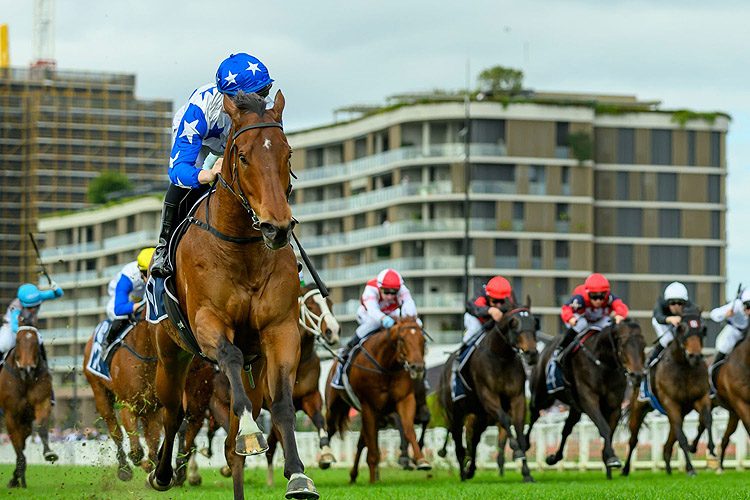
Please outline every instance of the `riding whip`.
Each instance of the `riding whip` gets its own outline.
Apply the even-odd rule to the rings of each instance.
[[[329,293],[325,285],[320,278],[314,266],[306,253],[302,247],[296,235],[292,231],[292,236],[300,252],[300,254],[305,264],[313,278],[323,298],[329,297]]]
[[[37,256],[38,261],[38,265],[41,267],[42,273],[47,279],[50,286],[52,285],[52,281],[46,269],[46,267],[42,261],[40,253],[37,244],[33,235],[30,231],[28,234]]]

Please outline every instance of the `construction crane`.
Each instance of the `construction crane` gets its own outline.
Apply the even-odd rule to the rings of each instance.
[[[55,0],[34,0],[33,23],[33,58],[31,64],[31,68],[49,68],[53,69],[57,66],[54,57],[54,14]]]

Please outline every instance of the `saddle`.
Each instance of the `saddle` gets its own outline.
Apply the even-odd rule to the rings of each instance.
[[[641,401],[648,401],[655,410],[659,411],[662,415],[666,415],[666,413],[659,401],[653,386],[653,374],[657,364],[666,350],[664,350],[651,366],[646,369],[646,376],[642,382],[639,391],[638,399]]]
[[[582,332],[577,334],[573,341],[560,353],[558,362],[553,354],[548,361],[545,369],[547,390],[551,394],[563,390],[570,393],[573,386],[567,373],[570,357],[580,351],[592,360],[597,366],[601,364],[599,361],[584,344],[591,336],[602,331],[601,327],[593,326]]]
[[[473,389],[467,380],[464,372],[469,360],[487,334],[485,331],[470,345],[463,350],[459,349],[452,367],[451,380],[451,395],[453,403],[467,396]]]

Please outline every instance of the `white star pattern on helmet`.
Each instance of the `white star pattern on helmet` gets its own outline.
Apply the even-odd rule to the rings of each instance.
[[[198,135],[199,133],[196,128],[197,122],[198,124],[198,119],[191,122],[183,121],[184,127],[183,133],[179,137],[186,137],[191,145],[192,143],[192,139],[194,135]]]
[[[223,79],[229,83],[236,84],[235,77],[236,79],[237,74],[232,74],[232,72],[230,71],[228,71],[228,76]]]
[[[248,71],[252,71],[253,75],[255,75],[255,72],[260,70],[258,66],[258,63],[252,63],[248,61],[248,63],[249,67],[245,70]]]

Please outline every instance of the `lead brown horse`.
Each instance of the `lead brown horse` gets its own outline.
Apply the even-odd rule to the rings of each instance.
[[[59,458],[50,448],[48,442],[48,430],[51,408],[52,377],[42,356],[38,330],[30,324],[21,316],[16,337],[16,345],[8,352],[4,364],[0,370],[0,407],[5,415],[6,427],[16,454],[16,467],[8,484],[8,488],[21,487],[26,488],[26,459],[24,453],[26,440],[32,433],[34,423],[43,445],[44,460],[54,462]],[[33,317],[28,322],[34,324]]]
[[[234,499],[243,499],[243,456],[264,453],[267,448],[266,441],[255,420],[261,408],[264,389],[269,395],[273,424],[279,429],[286,460],[284,474],[288,479],[286,498],[319,498],[315,485],[304,473],[294,437],[295,417],[292,394],[300,352],[299,334],[297,330],[299,285],[296,260],[289,242],[294,223],[287,197],[291,187],[290,148],[281,126],[284,98],[280,91],[276,95],[273,108],[268,109],[262,96],[240,93],[235,96],[224,96],[222,105],[233,123],[225,154],[224,169],[215,191],[199,203],[195,215],[175,251],[174,283],[181,309],[188,321],[202,355],[216,363],[229,380],[232,394],[230,424],[224,452],[232,471]],[[148,476],[151,486],[163,492],[175,484],[171,460],[175,436],[183,419],[182,396],[187,371],[194,354],[167,319],[158,325],[155,336],[159,360],[156,377],[157,394],[164,407],[164,440],[160,449],[157,468]],[[243,367],[260,358],[264,361],[266,377],[252,385]]]
[[[454,363],[459,353],[453,353],[446,363],[440,381],[439,396],[454,443],[462,481],[472,478],[476,470],[476,450],[482,433],[490,422],[497,422],[511,437],[510,442],[514,458],[521,461],[521,468],[524,482],[533,482],[524,452],[529,448],[523,431],[526,418],[526,404],[525,389],[526,375],[521,356],[525,356],[528,362],[533,364],[538,356],[536,345],[536,335],[539,325],[527,306],[515,306],[505,313],[499,322],[494,322],[469,359],[465,371],[466,379],[472,389],[465,397],[453,402],[451,384]],[[467,463],[462,437],[465,417],[473,413],[472,427],[467,429],[467,439],[469,455]],[[515,436],[512,432],[511,426],[515,427]]]
[[[652,369],[652,382],[651,386],[670,422],[670,432],[663,449],[666,473],[671,474],[671,459],[673,446],[676,440],[684,453],[686,464],[686,474],[693,477],[697,474],[690,461],[688,441],[682,428],[684,417],[694,409],[708,429],[709,434],[708,451],[714,457],[714,444],[711,429],[711,407],[707,367],[702,355],[702,341],[706,333],[706,327],[702,325],[700,311],[696,310],[684,310],[681,322],[676,328],[675,339],[664,352],[660,360]],[[630,471],[630,461],[638,441],[638,433],[646,414],[653,409],[651,402],[638,400],[638,390],[634,390],[631,396],[629,408],[629,421],[630,439],[628,457],[621,475],[628,475]]]
[[[735,432],[741,420],[748,434],[750,434],[750,338],[746,331],[743,338],[738,342],[724,363],[713,369],[718,371],[714,376],[716,395],[712,400],[712,405],[724,407],[729,413],[729,418],[725,432],[722,438],[718,472],[723,472],[723,463],[731,435]],[[694,453],[697,449],[698,440],[707,426],[701,417],[697,435],[689,450]]]
[[[111,437],[116,447],[116,456],[118,463],[117,477],[125,482],[132,479],[132,470],[128,464],[123,446],[123,434],[116,415],[116,406],[120,407],[120,415],[130,443],[130,451],[128,455],[134,466],[140,466],[148,472],[153,468],[159,443],[162,420],[161,406],[157,398],[154,383],[157,363],[156,350],[153,344],[147,321],[138,321],[125,337],[110,361],[110,377],[109,381],[89,371],[87,366],[93,346],[94,336],[89,339],[85,346],[83,360],[83,371],[92,389],[97,410],[105,422]],[[149,461],[143,461],[144,451],[139,438],[138,427],[139,419],[143,425],[145,435],[149,451]]]
[[[527,433],[527,440],[535,423],[540,415],[540,411],[549,407],[558,399],[569,405],[570,410],[564,426],[561,441],[556,454],[547,456],[546,463],[551,466],[562,460],[565,443],[573,428],[580,419],[583,413],[587,414],[597,428],[604,442],[602,456],[608,480],[612,478],[612,468],[619,468],[621,464],[612,447],[612,438],[621,414],[621,408],[628,382],[636,389],[643,376],[645,342],[638,322],[624,321],[620,324],[610,325],[595,333],[590,332],[578,341],[580,349],[568,355],[564,361],[566,376],[570,382],[569,388],[559,394],[549,394],[546,385],[545,368],[554,351],[560,344],[562,336],[558,337],[546,346],[539,360],[532,370],[530,410],[531,418]]]
[[[300,359],[296,375],[296,382],[292,395],[296,411],[304,411],[310,418],[318,431],[321,454],[319,465],[322,469],[327,469],[335,462],[335,458],[329,446],[329,438],[325,430],[325,421],[321,412],[323,403],[319,389],[320,369],[320,360],[316,352],[316,345],[320,342],[332,346],[338,342],[340,327],[332,311],[333,305],[331,300],[322,296],[318,288],[312,284],[302,288],[299,299],[300,315],[298,327],[300,335],[301,349]],[[267,483],[273,485],[273,458],[278,440],[275,426],[268,438],[269,449],[266,453],[268,466]]]
[[[387,418],[394,411],[398,413],[407,439],[411,444],[418,469],[427,470],[432,467],[424,456],[417,442],[413,424],[416,410],[416,402],[414,394],[414,381],[425,376],[424,354],[425,338],[417,318],[412,316],[399,319],[390,329],[382,328],[368,337],[362,345],[362,349],[353,354],[349,382],[361,405],[362,425],[354,464],[350,472],[350,482],[355,483],[358,473],[358,465],[362,450],[366,447],[371,484],[379,480],[378,464],[380,457],[378,442],[378,430],[386,424]],[[342,435],[348,424],[350,405],[344,391],[333,388],[331,383],[339,362],[335,360],[328,377],[326,391],[326,423],[329,436],[333,437],[337,431]]]

